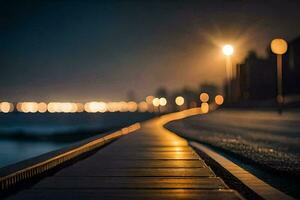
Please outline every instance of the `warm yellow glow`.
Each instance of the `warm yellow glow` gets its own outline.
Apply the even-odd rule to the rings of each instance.
[[[53,113],[56,111],[56,104],[54,102],[50,102],[49,104],[48,102],[47,108],[48,112]]]
[[[14,109],[14,107],[12,103],[6,102],[1,102],[0,105],[0,112],[7,113],[12,112]]]
[[[47,104],[43,102],[39,102],[41,103],[38,103],[38,110],[37,108],[38,112],[43,113],[47,112]]]
[[[209,104],[207,103],[201,103],[201,111],[204,113],[208,113],[209,111]]]
[[[127,103],[125,101],[121,101],[120,103],[119,101],[119,111],[122,112],[128,112],[128,110]]]
[[[59,112],[69,113],[73,113],[77,111],[77,105],[76,103],[64,102],[63,103],[59,103]]]
[[[142,103],[141,101],[138,105],[138,110],[141,112],[146,112],[148,109],[148,105],[144,100]]]
[[[177,96],[175,100],[176,105],[181,106],[183,105],[185,101],[183,97],[181,96]]]
[[[16,108],[18,112],[22,112],[22,108],[20,107],[22,107],[22,103],[17,103]]]
[[[226,44],[222,49],[223,53],[225,54],[223,55],[230,56],[233,54],[234,50],[233,46],[228,44]]]
[[[222,105],[224,103],[224,99],[222,95],[217,95],[215,98],[215,103],[218,105]]]
[[[159,105],[162,106],[166,106],[167,102],[166,98],[162,97],[159,99]]]
[[[38,103],[36,102],[22,102],[21,105],[21,111],[25,113],[36,113],[38,110]]]
[[[107,108],[109,112],[117,112],[118,110],[118,106],[116,102],[108,102],[107,104]],[[126,106],[127,108],[127,104],[126,102]]]
[[[271,45],[271,49],[273,53],[278,54],[285,54],[288,48],[288,44],[287,43],[284,39],[278,38],[273,40],[272,39]]]
[[[76,113],[77,112],[83,112],[84,110],[84,105],[81,103],[76,103],[77,109]]]
[[[106,103],[102,102],[98,102],[94,101],[93,102],[89,102],[85,103],[84,108],[85,111],[90,113],[94,113],[99,112],[103,113],[107,111],[107,107]]]
[[[209,101],[209,95],[206,93],[202,93],[201,92],[200,97],[201,102],[204,102],[205,103]]]
[[[129,112],[133,112],[137,111],[138,106],[136,102],[131,101],[127,103],[128,109]]]
[[[158,98],[154,98],[152,102],[155,107],[158,107],[160,104],[160,99]]]
[[[148,104],[152,104],[154,97],[155,96],[150,96],[152,95],[146,97],[146,101]]]
[[[99,110],[98,108],[99,112],[103,113],[107,111],[107,108],[106,103],[102,102],[99,102]]]
[[[83,105],[79,103],[65,102],[50,102],[49,104],[48,102],[47,108],[48,112],[53,113],[61,113],[61,112],[65,113],[69,113],[82,112],[83,110]],[[42,103],[37,104],[37,111],[42,113],[45,112],[45,103],[42,102]]]

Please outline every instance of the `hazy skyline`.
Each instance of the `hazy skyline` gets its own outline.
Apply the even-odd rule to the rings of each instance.
[[[225,76],[225,63],[224,58],[219,47],[226,43],[232,43],[236,48],[234,58],[235,63],[241,61],[248,51],[254,49],[262,56],[272,37],[282,37],[290,40],[300,35],[300,28],[297,24],[300,18],[300,1],[241,1],[235,0],[229,1],[215,0],[213,1],[154,1],[150,2],[134,1],[29,1],[25,3],[21,1],[2,1],[0,11],[0,63],[1,67],[0,92],[0,99],[12,101],[41,100],[79,101],[92,100],[124,100],[129,89],[135,91],[139,98],[153,94],[158,87],[162,86],[171,90],[180,89],[184,86],[198,87],[200,82],[210,82],[220,85]]]

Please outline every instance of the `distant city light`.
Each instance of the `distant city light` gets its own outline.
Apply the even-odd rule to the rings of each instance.
[[[144,112],[148,111],[148,104],[144,101],[140,102],[138,105],[138,109],[140,112]]]
[[[47,112],[47,104],[43,102],[39,102],[41,103],[38,103],[38,112],[43,113]]]
[[[177,96],[175,100],[176,105],[181,106],[183,105],[185,101],[183,97],[181,96]]]
[[[234,50],[232,45],[226,44],[223,48],[222,50],[225,55],[227,56],[231,56],[233,54]]]
[[[206,93],[202,93],[201,92],[200,97],[201,102],[204,102],[205,103],[209,101],[209,95]]]
[[[218,105],[222,105],[224,103],[224,99],[222,95],[219,95],[215,96],[215,103]]]
[[[38,103],[36,102],[22,102],[19,109],[19,106],[17,106],[17,110],[20,109],[21,109],[21,112],[28,113],[34,113],[38,112]]]
[[[167,99],[163,97],[162,96],[159,100],[159,105],[162,106],[166,106],[167,102]]]
[[[84,104],[80,103],[76,103],[77,107],[77,112],[84,112]]]
[[[160,99],[158,98],[154,98],[152,102],[155,107],[158,107],[160,104]]]
[[[131,101],[127,103],[128,109],[129,112],[133,112],[137,111],[138,106],[136,102]]]
[[[7,113],[12,112],[14,109],[14,107],[12,103],[6,102],[1,102],[0,105],[0,112]]]
[[[156,109],[155,111],[154,107],[158,107],[160,106],[164,107],[167,103],[167,101],[165,97],[159,98],[154,98],[150,105],[148,102],[154,96],[148,96],[148,101],[143,101],[138,103],[133,101],[127,102],[123,101],[117,102],[107,102],[93,101],[84,103],[66,102],[51,102],[47,103],[43,102],[20,102],[16,103],[16,111],[24,113],[43,113],[47,112],[52,113],[75,113],[84,112],[93,113],[116,112],[150,112],[159,111]],[[0,102],[0,112],[6,113],[14,111],[14,104],[7,102]]]
[[[97,102],[93,101],[95,102],[89,102],[84,105],[84,109],[86,112],[93,113],[99,112],[103,113],[107,111],[107,108],[105,103],[103,102]]]
[[[148,104],[152,104],[154,97],[155,96],[150,96],[152,95],[146,97],[146,101]]]
[[[116,102],[108,102],[107,104],[107,108],[108,112],[115,112],[119,111],[119,108]],[[125,101],[126,105],[127,111],[128,109],[128,107],[126,102]]]

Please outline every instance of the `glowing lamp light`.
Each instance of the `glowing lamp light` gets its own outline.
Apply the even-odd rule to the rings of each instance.
[[[160,104],[160,99],[158,98],[154,98],[152,102],[153,104],[153,106],[158,107]]]
[[[41,103],[38,103],[37,107],[38,105],[38,110],[37,108],[38,112],[43,113],[47,112],[47,104],[43,102],[39,102]]]
[[[133,101],[131,101],[127,103],[128,109],[129,112],[133,112],[137,111],[138,107],[137,103]]]
[[[7,102],[3,102],[1,103],[0,104],[0,112],[7,113],[12,112],[14,109],[14,107],[12,103]]]
[[[176,97],[175,101],[176,105],[181,106],[184,104],[184,98],[181,96],[177,96],[179,97]]]
[[[233,46],[228,44],[226,44],[222,49],[224,55],[229,56],[231,56],[233,54],[234,50]]]
[[[93,113],[100,112],[102,113],[107,111],[106,103],[102,102],[89,102],[84,105],[84,109],[86,112]]]
[[[146,97],[146,102],[149,104],[151,104],[154,98],[154,96],[150,96],[152,95]]]
[[[222,105],[224,103],[224,99],[222,95],[217,95],[215,98],[215,103],[218,105]]]
[[[162,97],[159,99],[159,102],[160,106],[166,106],[167,102],[166,98]]]
[[[288,48],[288,46],[287,42],[283,39],[278,38],[273,40],[272,39],[271,45],[271,49],[274,54],[278,54],[280,55],[285,54]]]
[[[209,95],[206,93],[201,93],[200,96],[200,100],[205,103],[209,101]]]
[[[138,110],[141,112],[146,112],[148,109],[148,105],[144,100],[142,103],[141,101],[138,105]]]

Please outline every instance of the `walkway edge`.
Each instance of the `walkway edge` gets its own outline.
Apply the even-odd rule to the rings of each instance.
[[[294,198],[280,191],[263,181],[242,168],[232,162],[226,158],[207,147],[201,144],[194,142],[190,142],[190,145],[195,148],[203,152],[218,163],[230,173],[258,195],[267,200],[295,200]]]
[[[0,178],[0,191],[6,191],[15,186],[19,183],[28,180],[60,165],[85,153],[96,149],[124,135],[128,134],[137,130],[140,128],[140,123],[136,123],[132,125],[124,128],[120,130],[88,142],[78,147],[73,148],[67,151],[44,160],[22,168],[10,173],[2,175]]]

